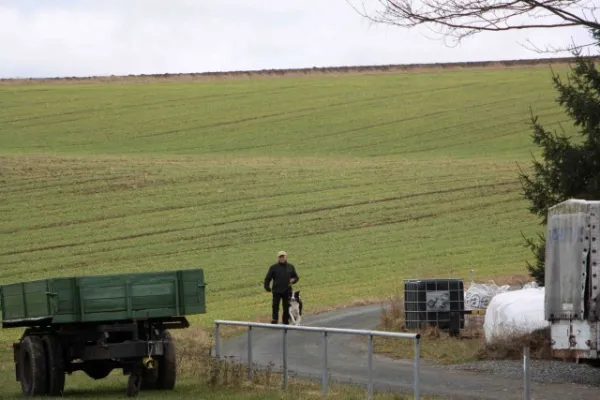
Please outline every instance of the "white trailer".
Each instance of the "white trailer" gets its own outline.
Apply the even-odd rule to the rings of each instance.
[[[598,353],[600,337],[599,325],[600,307],[600,201],[591,201],[571,199],[551,207],[548,212],[545,263],[545,302],[544,306],[545,318],[551,325],[552,353],[557,358],[591,361],[598,359]]]

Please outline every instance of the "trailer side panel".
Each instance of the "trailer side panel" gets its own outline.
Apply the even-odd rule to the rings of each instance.
[[[202,269],[171,271],[48,279],[3,285],[0,291],[0,300],[3,310],[2,321],[4,327],[29,326],[43,323],[63,324],[67,323],[88,322],[120,321],[136,319],[158,319],[205,313],[205,283]]]

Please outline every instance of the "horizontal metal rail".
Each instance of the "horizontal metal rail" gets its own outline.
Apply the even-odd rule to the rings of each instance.
[[[416,333],[408,333],[392,332],[369,330],[348,329],[340,328],[319,327],[301,326],[287,325],[279,324],[259,323],[240,321],[218,320],[214,320],[215,325],[227,325],[251,327],[257,327],[271,329],[277,329],[319,332],[360,335],[367,336],[374,336],[398,338],[413,339],[420,339],[420,334]]]
[[[369,336],[368,349],[368,383],[367,387],[369,400],[373,398],[373,375],[372,370],[373,348],[373,337],[382,337],[408,339],[414,340],[413,383],[414,399],[420,399],[419,369],[420,365],[420,334],[416,333],[406,333],[351,329],[320,327],[300,326],[239,321],[221,320],[215,320],[215,357],[220,360],[221,349],[219,329],[221,325],[242,326],[248,328],[248,379],[252,380],[252,332],[252,328],[259,328],[283,330],[283,387],[287,388],[288,381],[287,344],[287,332],[291,330],[309,332],[318,332],[323,334],[323,359],[322,382],[322,394],[324,398],[327,393],[328,376],[327,365],[327,343],[329,334],[345,334],[365,336]]]

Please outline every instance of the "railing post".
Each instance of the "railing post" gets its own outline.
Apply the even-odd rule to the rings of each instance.
[[[420,385],[419,380],[420,358],[420,338],[418,337],[414,339],[414,358],[413,373],[414,377],[413,380],[414,400],[420,400]]]
[[[284,328],[283,331],[283,388],[286,389],[288,385],[288,375],[287,354],[287,328]]]
[[[368,339],[368,399],[371,400],[373,399],[373,388],[372,375],[373,377],[372,370],[373,348],[373,335],[369,335]]]
[[[217,360],[221,359],[220,358],[220,343],[219,324],[217,323],[215,323],[215,355]]]
[[[252,381],[253,376],[252,365],[253,364],[252,359],[252,326],[248,326],[248,331],[247,335],[248,343],[248,381]]]
[[[327,331],[324,331],[323,342],[323,359],[322,382],[322,395],[324,399],[327,395],[328,387],[328,373],[327,369],[328,365],[327,358],[327,341],[328,343]]]
[[[530,375],[530,348],[526,345],[523,350],[523,358],[524,380],[524,400],[531,400]]]

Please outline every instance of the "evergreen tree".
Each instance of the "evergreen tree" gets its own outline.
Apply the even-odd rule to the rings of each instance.
[[[578,198],[588,200],[600,200],[600,73],[593,58],[582,56],[579,48],[573,51],[576,58],[575,66],[571,68],[566,84],[553,72],[553,84],[558,93],[557,103],[563,107],[577,129],[581,139],[575,142],[563,133],[550,132],[544,128],[532,113],[533,142],[541,148],[543,161],[539,161],[533,158],[532,176],[527,175],[521,171],[519,175],[525,197],[530,201],[529,211],[542,218],[541,225],[546,226],[548,208],[570,198]],[[526,245],[535,255],[535,263],[527,263],[527,268],[530,274],[540,285],[544,285],[545,234],[539,234],[537,240],[525,237]],[[600,30],[592,30],[592,35],[595,41],[594,47],[600,47]]]

